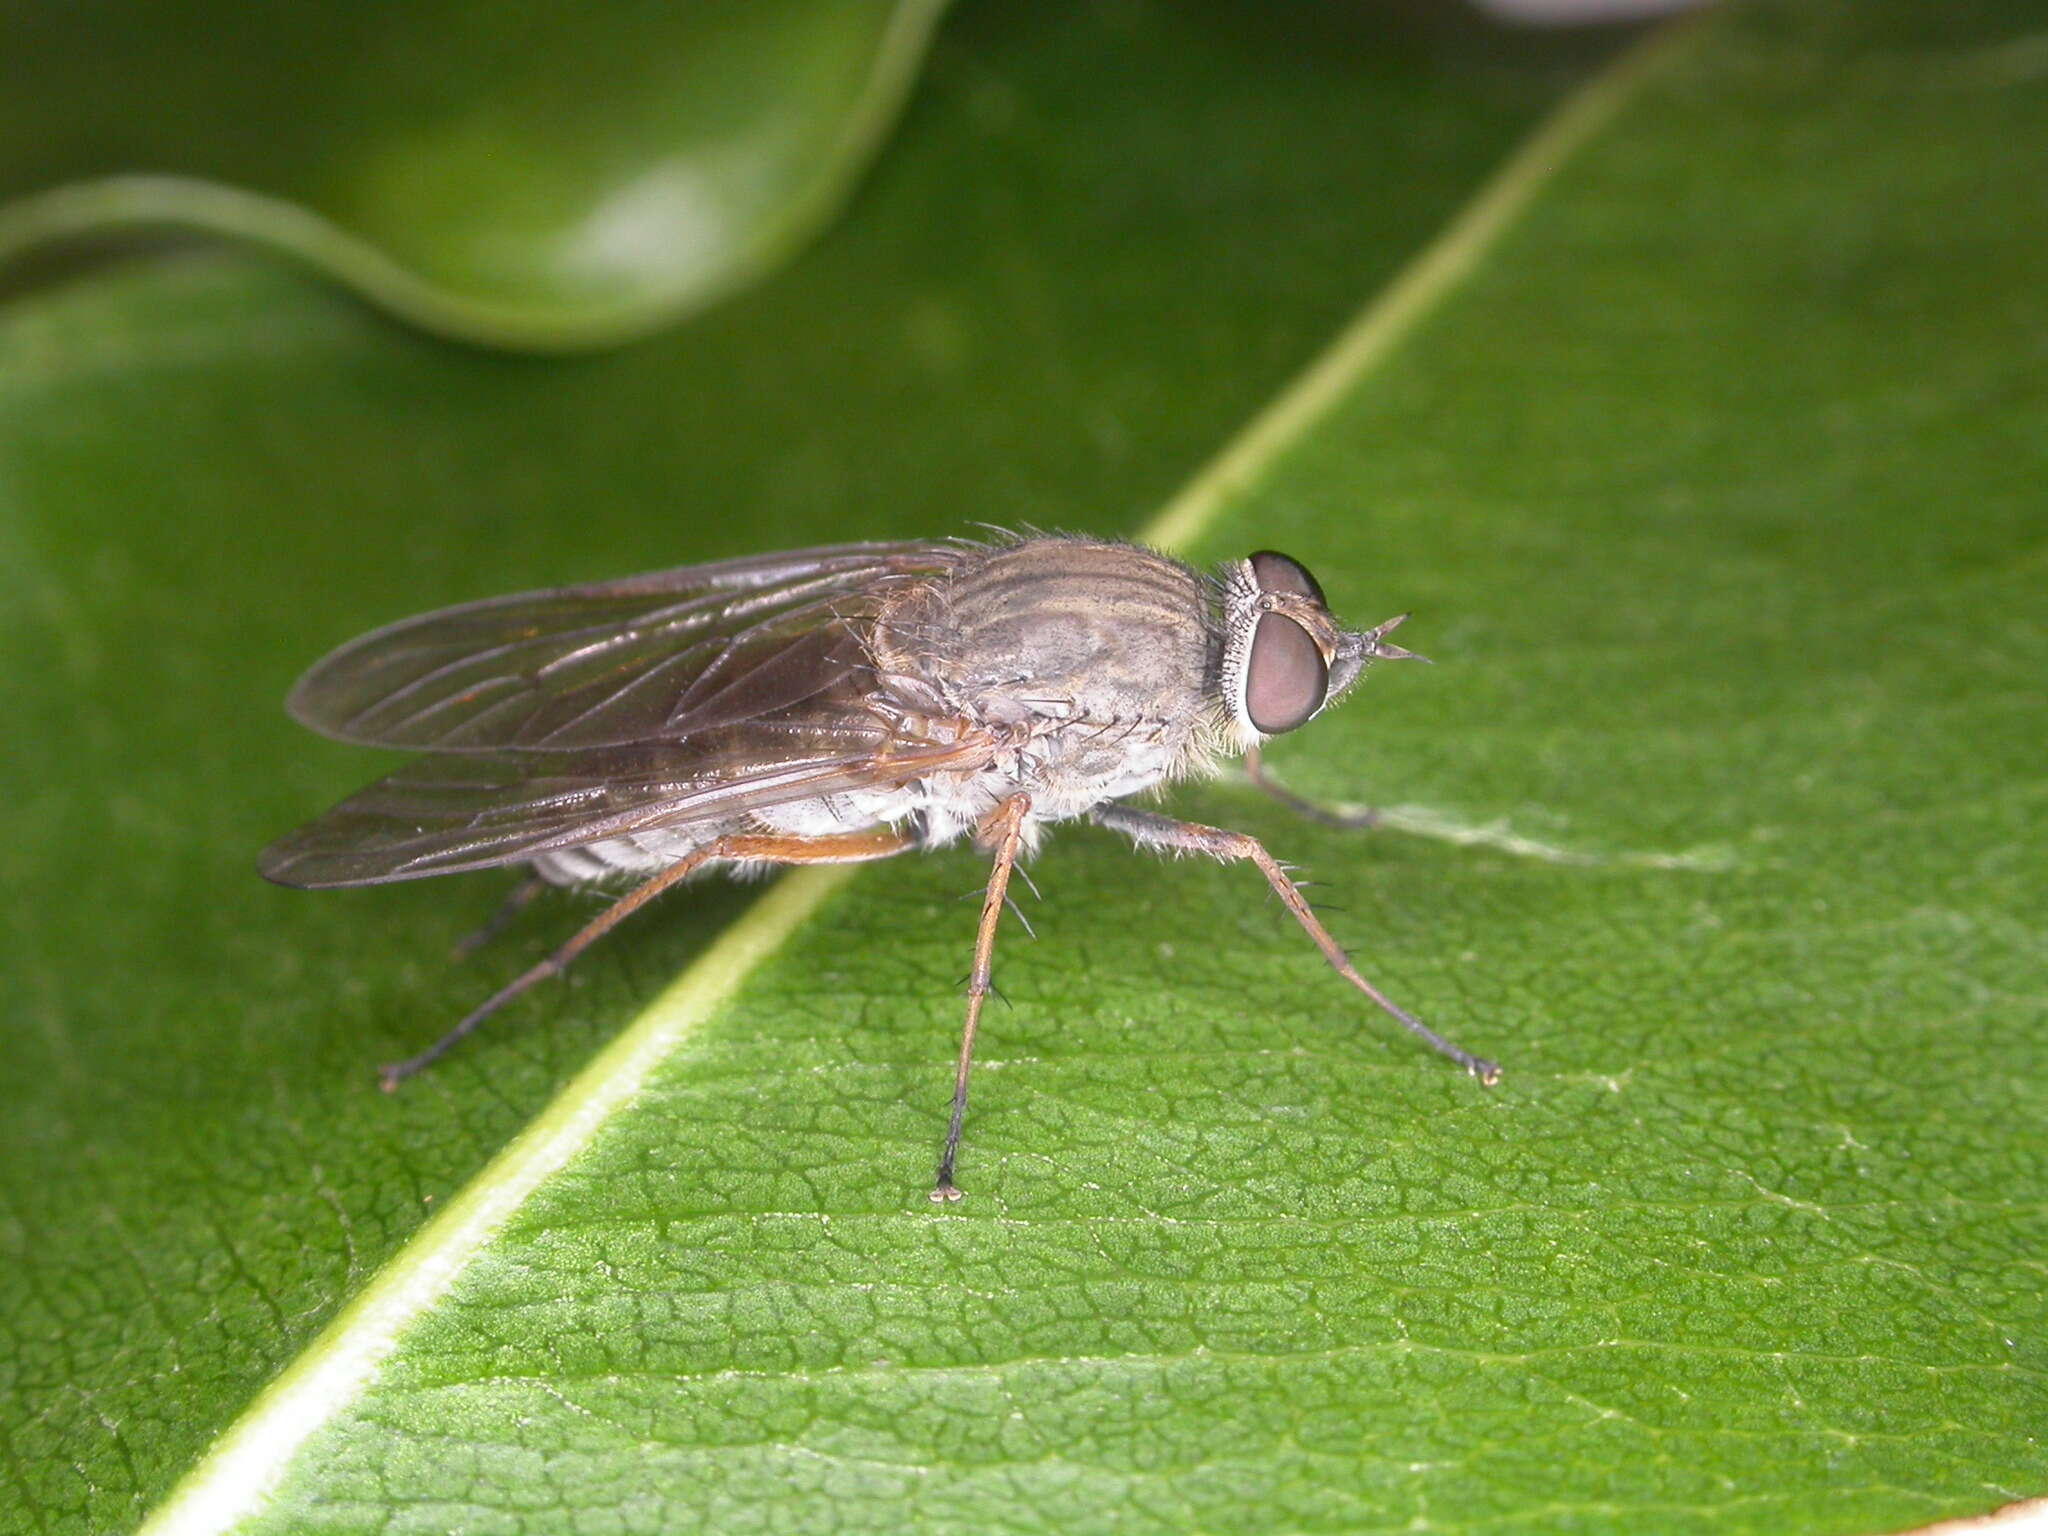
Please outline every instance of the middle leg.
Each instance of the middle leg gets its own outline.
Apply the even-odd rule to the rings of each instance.
[[[977,841],[995,855],[983,902],[967,996],[966,1012],[947,1133],[931,1196],[934,1202],[958,1201],[962,1194],[952,1180],[964,1120],[974,1040],[985,997],[991,989],[992,958],[997,927],[1007,901],[1007,887],[1022,841],[1023,822],[1031,804],[1030,796],[1020,793],[1005,798],[976,826]]]

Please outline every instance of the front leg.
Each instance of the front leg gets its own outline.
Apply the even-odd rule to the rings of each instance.
[[[1329,806],[1295,792],[1273,778],[1264,764],[1260,749],[1254,747],[1244,752],[1243,763],[1247,778],[1252,785],[1302,816],[1326,825],[1350,829],[1371,829],[1381,824],[1380,812],[1370,807],[1353,809]]]
[[[1095,822],[1129,837],[1137,846],[1204,854],[1225,861],[1249,861],[1257,866],[1277,895],[1338,974],[1414,1034],[1488,1085],[1497,1081],[1501,1071],[1496,1064],[1467,1052],[1439,1035],[1420,1020],[1391,1001],[1360,974],[1344,950],[1325,929],[1294,882],[1258,840],[1246,834],[1172,818],[1164,815],[1112,802],[1097,806],[1089,814]]]

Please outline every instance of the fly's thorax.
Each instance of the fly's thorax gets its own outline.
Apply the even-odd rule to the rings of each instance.
[[[1134,546],[1061,538],[1037,538],[983,552],[949,575],[897,593],[875,622],[874,647],[879,670],[925,687],[979,724],[996,727],[1067,723],[1097,728],[1147,725],[1194,729],[1207,711],[1205,691],[1217,639],[1203,580],[1178,562]]]

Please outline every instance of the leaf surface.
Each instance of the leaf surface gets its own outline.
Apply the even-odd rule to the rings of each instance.
[[[1342,612],[1413,606],[1442,666],[1373,677],[1363,698],[1275,754],[1298,788],[1393,801],[1398,828],[1372,838],[1301,826],[1229,783],[1182,795],[1192,814],[1246,826],[1311,864],[1379,982],[1510,1071],[1491,1095],[1433,1060],[1339,990],[1243,870],[1153,864],[1079,831],[1041,860],[1037,945],[1009,940],[961,1176],[970,1200],[936,1215],[920,1198],[937,1134],[976,864],[968,855],[864,872],[671,1053],[406,1330],[372,1384],[307,1440],[255,1530],[617,1529],[1871,1531],[2000,1504],[2043,1483],[2042,863],[2043,479],[2048,397],[2038,156],[2048,104],[2025,86],[2023,14],[1816,7],[1726,16],[1680,53],[1421,324],[1240,479],[1202,539],[1214,554],[1272,542],[1313,556]]]
[[[372,1065],[412,1052],[589,910],[566,897],[536,912],[466,967],[444,954],[498,899],[490,880],[316,897],[265,887],[251,872],[256,849],[392,762],[311,738],[279,708],[292,677],[325,648],[377,623],[463,598],[837,538],[931,536],[981,521],[1130,529],[1170,494],[1464,198],[1574,72],[1585,49],[1422,38],[1335,13],[1270,25],[1233,6],[967,7],[941,33],[918,107],[848,218],[773,279],[680,330],[604,357],[542,364],[435,345],[272,263],[188,255],[18,297],[0,317],[0,775],[5,784],[0,940],[9,1054],[0,1085],[0,1527],[64,1533],[130,1529],[419,1229],[758,893],[714,883],[671,901],[464,1053],[394,1098],[375,1092]],[[863,1127],[913,1167],[927,1161],[931,1077],[952,1047],[951,942],[870,978],[876,999],[910,984],[915,1019],[875,1018],[907,1097]],[[962,920],[971,859],[931,873],[903,864],[913,911]],[[786,1023],[822,1039],[840,1027],[813,996]]]

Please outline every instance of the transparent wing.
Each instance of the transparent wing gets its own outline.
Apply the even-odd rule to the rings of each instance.
[[[644,744],[573,752],[437,755],[415,759],[264,850],[257,866],[265,877],[279,884],[310,888],[384,883],[521,862],[543,853],[635,833],[727,818],[746,810],[856,790],[894,787],[929,773],[977,767],[993,755],[984,737],[949,744],[889,744],[880,726],[847,725],[828,734],[809,724],[796,733],[765,723],[726,729],[689,742]]]
[[[929,542],[830,546],[683,568],[609,582],[493,598],[404,620],[351,641],[315,664],[293,688],[286,705],[296,720],[323,734],[351,742],[442,752],[571,751],[679,738],[811,699],[864,664],[860,623],[895,584],[948,572],[971,552],[966,544]]]

